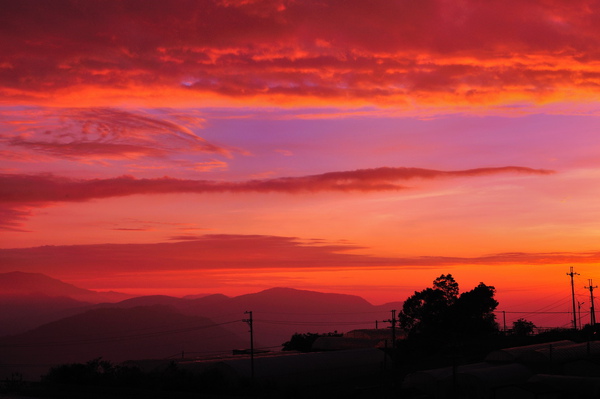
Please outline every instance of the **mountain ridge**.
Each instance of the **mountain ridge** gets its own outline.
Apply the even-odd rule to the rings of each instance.
[[[214,294],[191,299],[162,295],[153,295],[134,297],[117,302],[78,302],[74,300],[56,297],[42,297],[37,294],[31,294],[27,303],[22,300],[25,296],[20,297],[21,302],[5,303],[0,297],[0,311],[7,310],[0,317],[0,336],[23,333],[40,325],[95,309],[108,308],[128,309],[143,306],[168,306],[183,315],[189,316],[206,317],[216,322],[229,321],[232,317],[242,319],[247,317],[245,312],[252,311],[256,321],[255,326],[264,333],[259,341],[266,347],[279,347],[295,333],[326,333],[336,331],[340,332],[361,328],[373,328],[377,322],[390,319],[390,311],[401,307],[400,301],[383,305],[373,305],[363,298],[355,295],[322,292],[284,287],[273,287],[258,292],[229,297],[222,294]],[[240,335],[247,335],[247,326],[243,323],[224,326],[231,332]],[[16,323],[22,314],[28,315]],[[80,292],[72,289],[72,285],[68,285],[71,292]]]
[[[0,296],[8,296],[31,295],[39,294],[49,296],[62,297],[66,296],[84,302],[117,302],[132,297],[132,295],[111,291],[94,291],[78,287],[41,273],[32,273],[17,271],[0,273]]]
[[[176,352],[192,347],[197,352],[218,350],[225,351],[249,347],[248,312],[253,312],[254,341],[256,350],[277,350],[296,333],[313,333],[346,332],[356,329],[375,328],[378,324],[387,325],[384,321],[390,319],[390,310],[401,308],[401,302],[375,306],[359,296],[306,290],[283,287],[274,287],[257,292],[231,297],[215,294],[192,298],[181,298],[164,295],[135,296],[118,302],[82,302],[65,296],[59,297],[36,293],[24,294],[27,290],[12,290],[21,294],[14,296],[0,296],[0,357],[15,364],[54,364],[62,362],[85,362],[97,357],[118,361],[128,357],[134,360],[168,355],[167,346]],[[57,284],[60,280],[38,276],[30,276],[36,281],[54,282],[54,287],[68,287],[67,293],[81,293],[77,286]],[[213,334],[206,335],[203,328],[187,330],[180,323],[195,323],[197,328],[202,321]],[[20,314],[28,324],[15,328]],[[186,338],[178,346],[173,338],[179,335]],[[39,343],[55,342],[54,346],[39,347]],[[57,294],[56,288],[46,292]],[[131,338],[137,334],[141,342]],[[10,325],[14,329],[7,332]],[[161,325],[162,330],[155,330]]]
[[[113,362],[144,359],[163,359],[171,357],[214,352],[230,353],[231,349],[248,346],[246,340],[207,318],[182,314],[168,306],[157,305],[126,308],[105,308],[93,309],[39,326],[24,333],[0,338],[0,354],[3,364],[0,368],[0,377],[6,377],[7,367],[9,372],[26,373],[29,378],[38,378],[30,373],[45,373],[50,366],[71,363],[82,363],[99,358]]]

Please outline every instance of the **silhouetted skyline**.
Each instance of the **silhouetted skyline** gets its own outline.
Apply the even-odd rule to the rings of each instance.
[[[374,304],[401,301],[442,273],[451,273],[467,288],[484,281],[495,286],[502,309],[517,312],[525,303],[537,310],[568,311],[571,303],[566,273],[572,265],[580,275],[575,285],[577,303],[588,302],[588,279],[600,280],[597,274],[599,196],[597,50],[600,38],[597,13],[589,2],[507,1],[334,1],[242,0],[77,2],[79,1],[3,1],[0,7],[0,272],[40,272],[87,289],[120,291],[136,295],[218,293],[233,296],[281,287],[360,295]]]

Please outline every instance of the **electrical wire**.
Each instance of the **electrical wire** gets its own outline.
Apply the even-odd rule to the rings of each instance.
[[[62,341],[56,341],[21,344],[2,344],[0,347],[21,348],[52,346],[64,346],[82,344],[92,344],[116,342],[134,339],[148,338],[172,334],[182,333],[217,327],[218,326],[236,323],[240,321],[240,320],[226,322],[189,328],[167,330],[148,333],[107,337],[89,338],[76,340]]]

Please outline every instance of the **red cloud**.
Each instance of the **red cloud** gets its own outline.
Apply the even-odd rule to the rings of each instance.
[[[32,216],[32,213],[28,207],[20,206],[5,206],[7,207],[0,206],[0,230],[12,231],[17,232],[28,232],[22,228],[22,222]]]
[[[87,270],[97,270],[127,272],[161,270],[167,265],[171,269],[185,270],[200,269],[241,268],[306,267],[338,264],[341,259],[345,259],[344,264],[351,265],[361,265],[371,257],[342,254],[338,252],[357,248],[349,245],[303,245],[296,239],[291,237],[228,235],[205,235],[192,240],[185,240],[178,242],[151,244],[111,244],[97,245],[51,246],[23,249],[0,249],[0,271],[17,270],[32,271],[41,266],[41,259],[46,259],[46,271],[49,267],[58,273],[73,272],[85,257],[89,260],[85,262]],[[131,262],[131,255],[139,256],[140,262]],[[110,254],[112,261],[107,263],[106,254]]]
[[[111,244],[48,246],[30,248],[0,249],[0,273],[16,270],[31,272],[44,272],[51,269],[58,276],[79,274],[152,272],[164,270],[213,270],[236,269],[350,268],[355,267],[430,267],[476,265],[552,264],[579,263],[596,263],[600,261],[600,252],[515,253],[490,255],[470,258],[441,257],[388,258],[346,253],[345,251],[365,249],[352,245],[328,244],[324,243],[304,244],[292,237],[249,235],[203,235],[190,240],[182,238],[179,242],[144,244]],[[85,272],[81,267],[82,263],[86,265]]]
[[[124,94],[140,98],[158,97],[164,103],[178,100],[171,95],[194,97],[199,93],[223,96],[262,98],[268,101],[284,98],[295,99],[377,102],[405,101],[454,103],[476,101],[492,102],[513,101],[517,98],[533,100],[578,95],[587,98],[596,87],[596,75],[600,44],[600,23],[595,1],[587,0],[565,2],[541,0],[526,1],[508,0],[500,2],[426,0],[420,1],[397,0],[297,1],[290,0],[196,1],[121,0],[108,3],[59,0],[51,2],[3,2],[0,6],[0,47],[5,61],[0,66],[0,91],[13,101],[41,101],[90,94],[88,101],[106,102]]]
[[[165,177],[156,179],[139,179],[129,176],[125,176],[109,179],[92,179],[86,180],[65,178],[48,174],[42,175],[0,175],[0,202],[9,203],[36,203],[84,201],[92,199],[125,196],[137,194],[187,193],[252,192],[277,192],[292,193],[334,191],[393,191],[407,188],[396,182],[413,179],[433,179],[457,177],[473,177],[494,174],[512,173],[545,175],[553,173],[552,171],[519,167],[482,168],[459,171],[443,171],[414,168],[383,168],[328,173],[299,177],[288,177],[238,182],[227,182],[203,180],[188,180]]]
[[[203,180],[188,180],[165,177],[154,179],[139,179],[129,176],[106,179],[74,179],[47,174],[39,175],[22,175],[0,174],[0,203],[4,204],[4,217],[0,223],[0,229],[17,230],[20,223],[29,213],[28,209],[61,202],[75,202],[140,194],[193,193],[245,193],[249,192],[266,193],[274,192],[289,193],[311,193],[331,191],[344,192],[358,191],[369,192],[402,190],[407,188],[398,182],[414,179],[433,179],[471,177],[510,173],[544,175],[555,173],[552,171],[519,167],[482,168],[458,171],[443,171],[413,168],[398,168],[382,167],[383,168],[328,173],[298,177],[287,177],[237,182],[230,182]]]

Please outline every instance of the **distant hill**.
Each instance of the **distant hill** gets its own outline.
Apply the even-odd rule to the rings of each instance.
[[[48,366],[76,362],[84,362],[100,357],[106,360],[117,362],[133,359],[163,359],[171,356],[180,357],[182,350],[187,357],[223,352],[230,353],[233,348],[243,348],[248,346],[248,340],[238,336],[206,318],[195,316],[183,315],[168,307],[159,305],[128,308],[111,308],[97,309],[49,323],[22,334],[0,338],[0,357],[3,365],[12,365],[12,367],[0,366],[0,376],[7,376],[13,371],[24,373],[30,378],[38,378],[39,373],[47,372]]]
[[[202,293],[200,294],[196,294],[183,296],[182,298],[185,299],[196,299],[212,295],[213,294],[206,294]]]
[[[341,332],[364,328],[375,328],[376,324],[382,328],[390,325],[382,322],[391,318],[391,309],[401,309],[401,302],[387,304],[382,306],[375,306],[358,296],[284,288],[273,288],[259,292],[230,298],[223,295],[212,295],[196,299],[185,299],[161,296],[140,297],[120,302],[110,306],[125,307],[156,304],[169,305],[184,314],[208,317],[216,322],[231,319],[231,317],[248,318],[246,311],[253,311],[255,338],[259,345],[273,349],[277,349],[295,333],[324,333],[336,331]],[[244,323],[224,326],[239,335],[247,335],[248,328]]]
[[[167,308],[183,317],[196,317],[207,318],[217,323],[238,321],[221,326],[228,333],[223,337],[241,337],[248,341],[248,325],[240,320],[250,317],[246,311],[253,311],[255,347],[277,350],[295,333],[325,333],[337,331],[341,333],[356,329],[373,328],[386,328],[391,325],[383,320],[390,320],[392,309],[400,310],[403,303],[399,302],[376,306],[358,296],[277,287],[255,293],[232,297],[220,294],[183,298],[159,295],[130,298],[114,303],[98,302],[101,293],[82,289],[41,274],[21,273],[0,273],[0,289],[5,294],[0,296],[0,335],[23,333],[27,330],[51,322],[65,322],[66,318],[75,317],[91,310],[114,309],[132,309],[159,306],[162,310]],[[239,340],[232,340],[227,347],[231,349],[239,347]],[[109,316],[116,317],[120,314],[113,311]],[[248,342],[242,342],[241,347],[248,347]],[[82,298],[92,298],[86,302]]]
[[[55,297],[39,294],[29,294],[14,296],[0,295],[0,337],[11,334],[21,333],[39,326],[40,325],[82,312],[81,308],[92,305],[86,302],[82,302],[65,296],[59,297]]]
[[[329,311],[342,311],[357,308],[371,309],[372,305],[364,299],[358,296],[344,294],[328,293],[279,287],[263,290],[258,293],[242,295],[232,299],[237,303],[251,304],[255,307],[267,307],[273,310],[277,309],[288,312],[291,311],[302,311],[308,308],[318,307],[321,309]]]
[[[80,288],[40,273],[28,273],[16,271],[14,272],[0,273],[0,297],[9,296],[11,297],[20,296],[42,295],[48,297],[68,297],[78,301],[95,303],[104,302],[117,302],[132,297],[131,295],[109,291],[110,292],[99,292]]]
[[[131,296],[113,292],[99,292],[83,289],[39,273],[9,272],[11,273],[0,273],[0,336],[23,332],[49,322],[81,312],[81,308],[93,303],[121,301]]]

